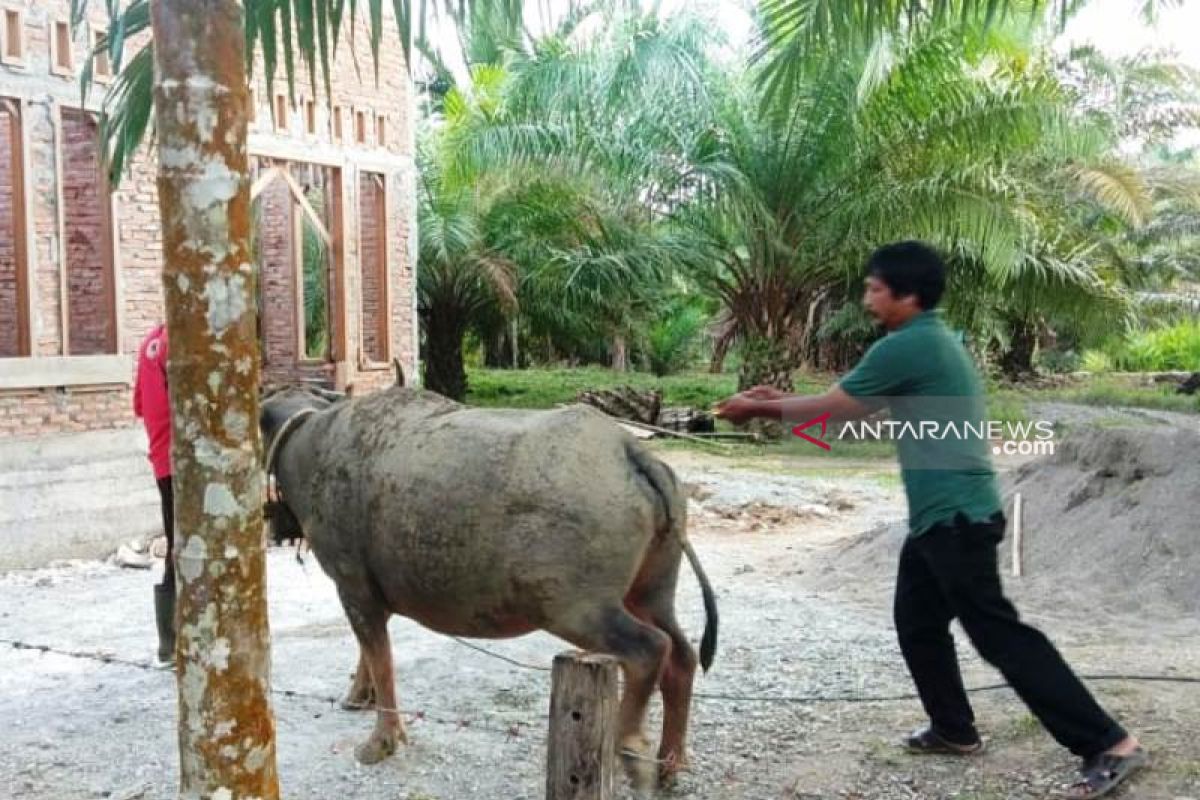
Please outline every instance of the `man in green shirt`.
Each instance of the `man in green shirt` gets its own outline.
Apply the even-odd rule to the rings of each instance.
[[[904,739],[911,752],[971,755],[983,747],[960,674],[950,623],[957,617],[980,655],[1002,673],[1011,686],[1057,741],[1084,760],[1080,778],[1063,791],[1067,798],[1094,798],[1108,793],[1149,759],[1141,744],[1103,711],[1042,632],[1023,622],[1002,589],[996,550],[1006,526],[986,436],[986,409],[981,382],[968,354],[935,311],[945,287],[945,265],[937,253],[920,242],[901,242],[879,248],[868,261],[863,305],[889,331],[837,385],[821,396],[799,397],[761,386],[728,399],[718,406],[717,415],[736,423],[760,416],[799,423],[820,418],[858,419],[887,406],[896,437],[909,513],[909,534],[900,556],[894,611],[899,644],[931,724]]]

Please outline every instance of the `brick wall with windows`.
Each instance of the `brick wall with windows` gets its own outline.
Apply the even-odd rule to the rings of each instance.
[[[99,109],[105,87],[97,87],[81,108],[78,80],[90,31],[84,25],[70,42],[70,54],[63,53],[55,24],[69,17],[70,0],[0,0],[0,7],[20,10],[21,63],[0,62],[0,97],[13,99],[22,111],[18,133],[27,142],[19,172],[2,168],[8,133],[0,113],[0,322],[9,328],[8,302],[19,273],[27,280],[30,313],[24,323],[30,353],[15,356],[9,331],[0,332],[0,435],[27,435],[128,425],[133,422],[129,392],[135,351],[144,333],[164,317],[155,155],[142,151],[119,187],[109,193],[100,185],[90,161],[96,147],[88,113]],[[373,357],[384,351],[399,359],[410,381],[417,366],[413,301],[414,255],[410,244],[415,178],[412,159],[410,89],[394,24],[386,21],[377,87],[370,69],[358,73],[350,53],[352,31],[346,26],[333,82],[333,102],[343,110],[342,137],[336,139],[327,97],[301,84],[297,98],[316,98],[314,106],[287,110],[291,124],[281,132],[271,123],[275,92],[267,89],[261,65],[256,70],[250,149],[252,159],[317,162],[341,169],[341,282],[330,295],[341,304],[344,347],[335,360],[305,361],[297,357],[295,326],[303,323],[303,312],[297,309],[291,254],[268,257],[290,271],[265,274],[259,292],[268,380],[309,379],[362,392],[391,384],[392,368]],[[386,243],[371,237],[375,223],[359,226],[361,173],[381,174],[387,190]],[[13,194],[6,186],[23,175],[30,192],[23,203],[32,248],[16,265],[8,232]],[[271,232],[284,224],[268,219],[261,235],[269,247],[291,251],[291,239]],[[390,299],[387,349],[374,338],[384,297]],[[384,249],[387,260],[364,279],[359,255],[376,262],[372,249]],[[365,142],[353,142],[351,114],[365,109]],[[106,22],[101,5],[92,4],[91,23],[102,29]],[[360,20],[352,36],[359,45],[370,40]],[[384,118],[385,143],[378,143],[377,117]],[[385,273],[390,292],[375,286]],[[72,64],[72,74],[60,74],[63,62]],[[263,191],[288,192],[281,184]],[[282,76],[273,89],[287,90]]]

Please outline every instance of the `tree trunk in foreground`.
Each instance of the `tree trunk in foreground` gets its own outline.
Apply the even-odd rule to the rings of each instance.
[[[263,487],[258,420],[259,360],[249,234],[250,206],[247,155],[248,88],[245,71],[242,5],[235,0],[157,0],[151,4],[155,54],[155,101],[169,353],[170,396],[173,410],[173,459],[180,611],[176,658],[179,709],[180,797],[189,800],[278,800],[274,724],[270,701],[270,671],[262,516]]]

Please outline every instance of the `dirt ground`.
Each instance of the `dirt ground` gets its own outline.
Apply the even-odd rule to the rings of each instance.
[[[1006,689],[973,696],[989,746],[986,755],[966,760],[905,757],[893,743],[923,719],[912,699],[860,703],[860,698],[904,694],[911,690],[891,629],[889,583],[883,572],[838,558],[856,535],[904,517],[903,496],[893,467],[877,464],[747,465],[686,452],[664,452],[691,487],[691,536],[716,589],[723,621],[715,669],[697,681],[690,769],[669,796],[699,798],[1038,798],[1067,776],[1074,765]],[[275,549],[269,556],[269,578],[279,770],[284,796],[300,798],[447,800],[470,797],[532,800],[544,796],[545,720],[549,694],[548,672],[502,662],[397,617],[391,625],[401,703],[408,710],[411,745],[380,766],[363,768],[353,760],[352,747],[369,732],[370,716],[338,710],[329,700],[345,690],[357,653],[332,587],[313,560],[298,564],[293,550]],[[3,646],[0,659],[0,797],[24,800],[166,800],[175,796],[177,765],[173,673]],[[145,663],[154,648],[151,587],[154,573],[90,562],[0,576],[0,638]],[[1200,621],[1193,615],[1138,617],[1064,609],[1044,592],[1024,598],[1015,586],[1023,612],[1047,631],[1081,673],[1200,676]],[[1101,701],[1147,741],[1156,762],[1123,796],[1145,800],[1200,799],[1200,685],[1117,680],[1091,683]],[[566,646],[547,635],[484,644],[496,653],[542,669]],[[685,566],[679,594],[680,621],[696,640],[704,624],[698,590]],[[964,672],[971,687],[996,682],[997,675],[963,645]]]

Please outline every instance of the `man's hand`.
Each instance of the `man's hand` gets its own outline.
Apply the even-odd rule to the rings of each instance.
[[[759,385],[724,400],[714,408],[714,413],[718,418],[725,419],[734,424],[739,424],[755,417],[770,416],[778,416],[778,411],[766,404],[785,399],[788,395],[775,387]]]
[[[734,424],[740,424],[760,415],[760,400],[750,397],[745,392],[728,398],[717,405],[714,409],[714,414],[717,418],[724,419]]]
[[[823,394],[807,397],[787,394],[773,387],[759,386],[728,398],[713,409],[716,417],[738,424],[756,417],[767,417],[786,420],[808,420],[827,412],[836,420],[858,419],[869,415],[874,410],[861,401],[846,394],[839,386],[835,386]]]

